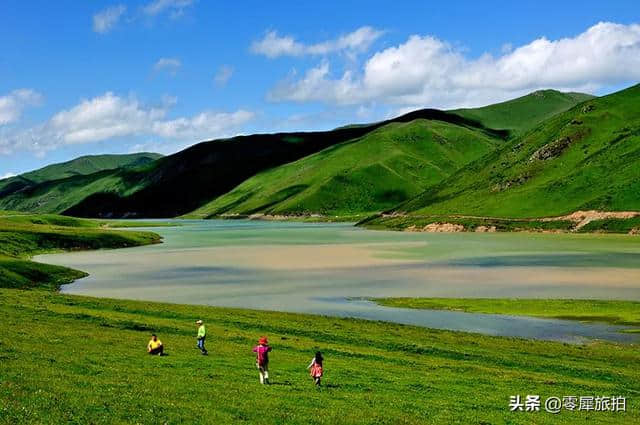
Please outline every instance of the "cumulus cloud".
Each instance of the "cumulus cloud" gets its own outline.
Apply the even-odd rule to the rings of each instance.
[[[219,68],[214,77],[214,81],[217,86],[225,86],[232,76],[234,71],[234,68],[228,65],[223,65],[219,67]]]
[[[2,175],[0,175],[0,180],[6,179],[8,178],[15,177],[16,175],[16,174],[11,172],[7,172]]]
[[[158,121],[153,123],[152,132],[157,135],[167,138],[180,139],[194,139],[202,140],[206,138],[212,138],[212,135],[222,135],[230,129],[237,128],[251,120],[254,116],[254,113],[246,110],[239,110],[231,113],[207,111],[198,114],[192,117],[186,118],[184,117],[172,120]]]
[[[267,97],[273,101],[319,101],[340,104],[355,104],[374,102],[397,105],[424,105],[442,107],[473,106],[502,100],[540,88],[555,88],[567,90],[594,90],[601,87],[640,79],[640,24],[626,25],[604,22],[595,25],[575,37],[552,40],[542,37],[522,46],[505,49],[501,56],[495,57],[488,53],[476,58],[470,58],[447,42],[431,36],[412,35],[402,44],[382,50],[370,56],[357,72],[347,71],[337,77],[332,76],[327,61],[309,70],[301,77],[291,76],[276,86]]]
[[[174,76],[180,68],[182,64],[180,60],[176,58],[166,58],[162,57],[156,62],[153,67],[156,72],[165,71],[169,73],[170,75]]]
[[[272,58],[283,56],[324,55],[335,52],[344,51],[351,53],[365,52],[375,40],[377,40],[384,32],[368,26],[363,26],[352,32],[339,37],[335,39],[313,44],[306,44],[297,41],[291,36],[281,36],[275,31],[270,31],[266,33],[263,39],[253,42],[249,49],[254,53],[263,55]]]
[[[161,14],[165,12],[169,12],[171,18],[175,18],[179,17],[183,15],[185,10],[193,4],[193,0],[155,0],[145,5],[142,9],[145,14],[151,16],[155,16]]]
[[[62,146],[97,142],[112,139],[145,135],[194,142],[201,140],[232,135],[244,124],[251,120],[254,115],[251,111],[240,110],[233,112],[222,112],[204,111],[194,116],[169,119],[167,117],[170,107],[176,102],[174,98],[164,98],[162,104],[155,106],[146,106],[133,97],[122,97],[108,91],[104,95],[82,101],[74,107],[58,112],[47,121],[37,126],[7,135],[0,135],[0,153],[8,154],[20,150],[28,150],[40,155]]]
[[[123,5],[115,5],[107,8],[93,15],[93,30],[98,33],[102,33],[103,34],[109,32],[117,23],[125,12],[127,7]]]
[[[42,95],[31,89],[17,89],[4,96],[0,96],[0,126],[12,123],[18,120],[21,116],[23,110],[27,107],[40,105],[42,101]]]

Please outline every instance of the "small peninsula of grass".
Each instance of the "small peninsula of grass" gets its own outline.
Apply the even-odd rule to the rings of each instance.
[[[372,300],[381,305],[399,308],[461,311],[473,313],[501,314],[584,321],[589,322],[602,322],[639,328],[631,331],[640,332],[640,302],[634,301],[604,300],[570,299],[503,299],[481,298],[380,298]]]
[[[32,255],[65,250],[77,250],[130,247],[160,242],[160,236],[150,232],[109,230],[103,226],[104,221],[88,220],[50,214],[36,214],[0,212],[0,287],[26,289],[38,286],[56,289],[61,285],[87,275],[84,272],[63,267],[30,261]]]

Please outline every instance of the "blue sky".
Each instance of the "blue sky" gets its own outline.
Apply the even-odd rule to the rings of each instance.
[[[351,1],[347,2],[232,2],[193,0],[91,1],[2,1],[0,9],[0,178],[89,153],[125,153],[142,150],[170,153],[202,140],[254,132],[326,129],[353,122],[372,121],[422,107],[478,106],[519,96],[542,87],[604,94],[640,81],[640,7],[636,1],[426,2]]]

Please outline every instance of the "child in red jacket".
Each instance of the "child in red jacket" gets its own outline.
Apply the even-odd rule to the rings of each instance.
[[[268,366],[269,360],[268,353],[273,349],[268,345],[268,341],[266,337],[261,337],[258,342],[257,346],[252,349],[256,354],[256,365],[259,371],[260,381],[261,384],[269,384],[269,377]]]
[[[310,376],[314,379],[315,385],[320,386],[321,384],[321,380],[323,373],[323,358],[322,353],[318,351],[315,355],[308,367],[310,370]]]

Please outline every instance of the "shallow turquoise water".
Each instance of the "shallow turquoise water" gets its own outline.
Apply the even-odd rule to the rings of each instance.
[[[627,236],[532,234],[480,234],[466,233],[438,234],[368,231],[345,224],[319,224],[255,221],[177,221],[181,226],[155,228],[165,239],[161,245],[114,250],[69,253],[39,256],[38,261],[69,266],[89,272],[90,276],[65,287],[64,292],[84,295],[253,308],[355,317],[490,334],[571,341],[595,338],[629,341],[638,336],[618,333],[619,328],[605,325],[552,320],[439,311],[424,311],[387,308],[351,298],[406,296],[558,298],[640,299],[640,238]]]

